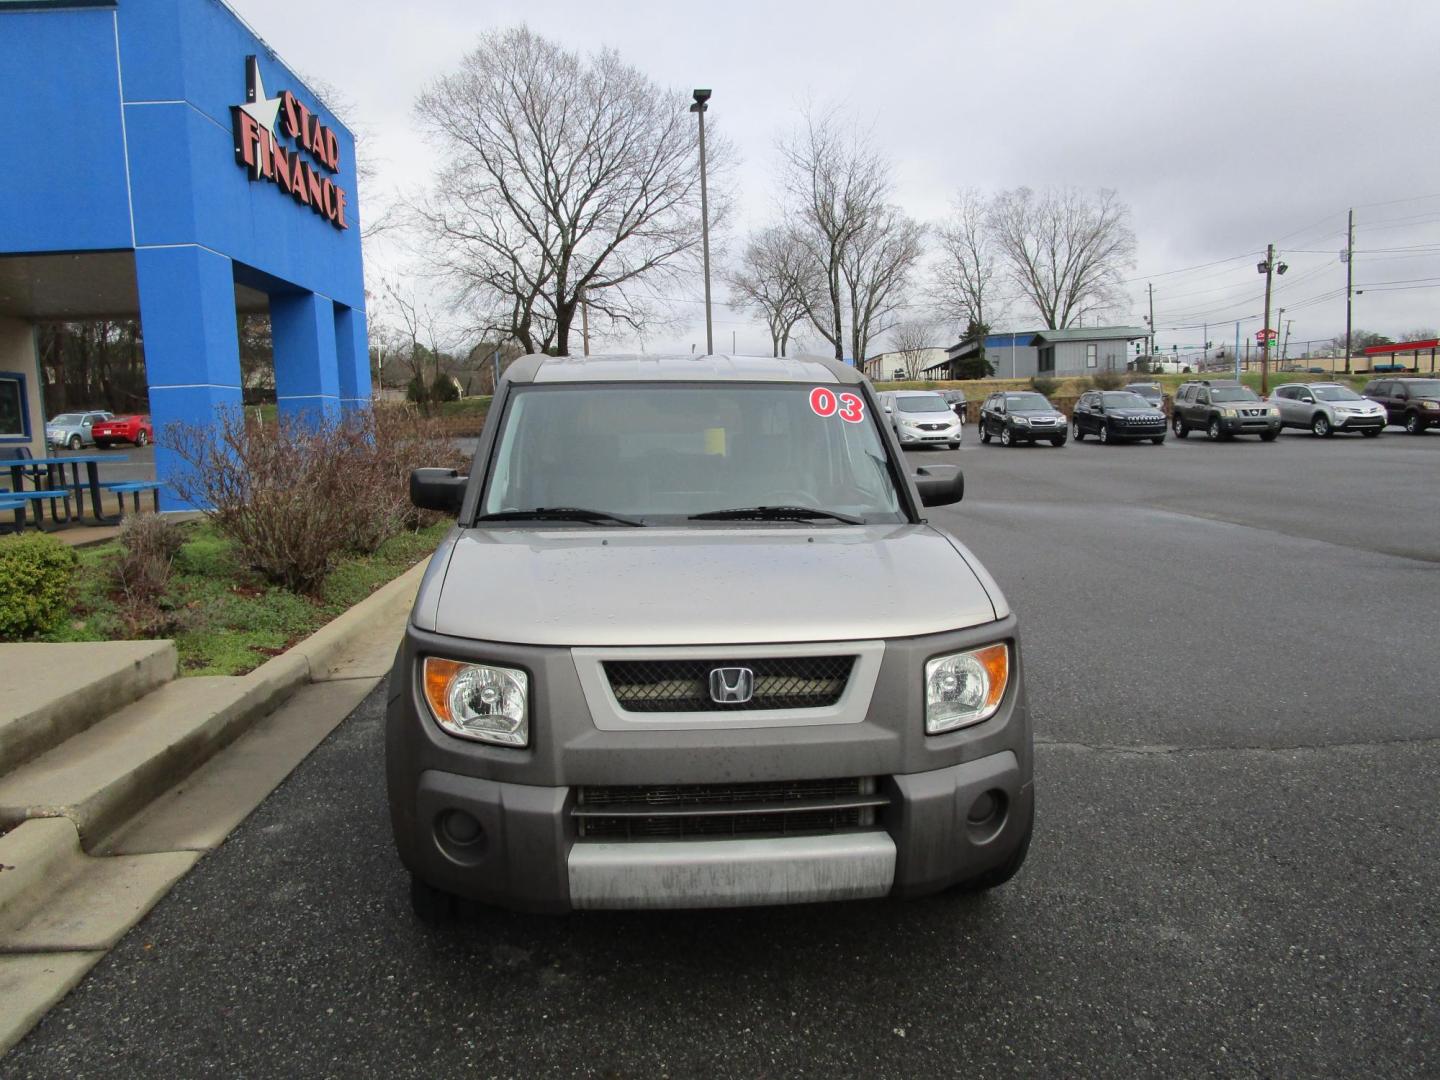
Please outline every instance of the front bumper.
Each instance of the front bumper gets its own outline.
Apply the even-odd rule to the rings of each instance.
[[[1383,414],[1373,415],[1337,414],[1333,416],[1332,427],[1338,431],[1350,431],[1370,429],[1383,429],[1387,423],[1387,417]]]
[[[1281,429],[1281,420],[1280,416],[1258,417],[1222,417],[1220,419],[1221,430],[1227,434],[1260,434],[1268,432],[1278,433]]]
[[[1011,617],[961,632],[887,642],[868,711],[860,722],[807,726],[650,731],[600,729],[591,719],[570,650],[464,642],[410,629],[391,677],[386,740],[386,767],[392,825],[401,861],[417,876],[448,892],[508,908],[553,912],[592,908],[725,907],[928,894],[965,881],[1005,863],[1026,840],[1033,816],[1033,754],[1018,637]],[[582,835],[577,809],[582,786],[740,783],[873,776],[880,806],[864,824],[813,834],[629,839]],[[534,743],[525,750],[486,746],[449,737],[431,720],[415,686],[415,658],[434,652],[482,658],[529,670],[535,687]],[[1012,642],[1012,680],[996,716],[972,727],[928,738],[923,732],[923,666],[927,657],[1003,639]],[[999,809],[977,825],[973,811],[987,800]],[[450,827],[459,813],[465,828]]]
[[[939,444],[958,443],[962,441],[963,433],[963,428],[957,425],[952,428],[935,431],[921,431],[898,429],[897,434],[902,445]]]

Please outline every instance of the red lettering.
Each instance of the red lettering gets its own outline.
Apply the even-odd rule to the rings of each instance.
[[[251,171],[253,175],[259,175],[256,171],[256,158],[257,138],[259,129],[253,117],[238,106],[232,106],[232,114],[235,144],[234,149],[236,162]]]
[[[298,137],[301,131],[301,119],[299,113],[302,108],[292,93],[287,90],[282,93],[282,107],[284,115],[284,126],[286,135],[292,138]]]
[[[329,179],[322,179],[321,184],[323,199],[322,204],[326,217],[333,221],[335,217],[335,186]]]
[[[273,178],[277,185],[283,188],[288,194],[292,188],[291,173],[291,161],[289,153],[275,140],[271,141],[271,161]]]
[[[336,215],[332,220],[337,227],[343,230],[349,227],[345,219],[346,193],[343,188],[336,187]]]
[[[333,130],[327,129],[325,133],[326,137],[326,144],[329,168],[333,171],[338,171],[340,162],[338,138]]]
[[[293,169],[291,176],[292,183],[291,192],[296,201],[303,205],[309,205],[309,193],[306,178],[311,172],[297,153],[292,159]]]
[[[299,130],[295,133],[302,147],[313,152],[310,142],[311,119],[312,115],[305,106],[297,101],[297,106],[299,125]]]
[[[306,176],[311,206],[318,213],[324,213],[324,201],[321,177],[314,171],[306,168]]]
[[[312,114],[310,118],[310,135],[307,145],[313,154],[321,161],[326,161],[327,156],[325,148],[324,128],[318,115]]]

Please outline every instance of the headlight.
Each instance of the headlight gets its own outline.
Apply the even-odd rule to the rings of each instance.
[[[496,666],[466,663],[428,656],[423,662],[423,680],[426,700],[435,719],[444,730],[457,737],[509,746],[522,747],[528,745],[528,677],[524,671]]]
[[[1440,402],[1427,400],[1423,402],[1423,407],[1427,409],[1440,409]]]
[[[1278,407],[1273,407],[1273,406],[1268,409],[1268,414],[1272,416],[1280,416],[1280,411]]]
[[[1000,643],[972,651],[932,659],[926,663],[926,734],[936,734],[953,730],[988,719],[998,709],[1008,682],[1008,645]]]
[[[1221,415],[1227,417],[1234,417],[1238,415],[1237,410],[1231,407],[1223,407],[1220,411]]]
[[[1012,418],[1016,424],[1028,426],[1029,422],[1027,418],[1020,416],[1016,416]]]

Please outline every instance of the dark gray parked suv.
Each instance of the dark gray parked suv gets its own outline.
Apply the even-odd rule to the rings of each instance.
[[[458,896],[519,909],[705,907],[920,895],[955,886],[986,888],[1010,879],[1026,857],[1033,822],[1032,743],[1016,619],[994,581],[964,545],[926,520],[926,508],[959,501],[964,481],[955,466],[927,465],[911,473],[867,379],[830,360],[643,357],[518,359],[503,376],[469,475],[419,469],[410,482],[416,504],[457,514],[457,525],[430,561],[389,684],[386,763],[393,834],[422,919],[449,915]]]

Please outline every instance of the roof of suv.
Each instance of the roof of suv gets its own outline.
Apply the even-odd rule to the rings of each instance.
[[[820,357],[780,358],[715,354],[709,355],[658,355],[628,354],[560,357],[532,354],[517,359],[506,369],[503,378],[515,383],[644,382],[669,381],[743,381],[860,384],[866,380],[860,371],[831,359]]]

